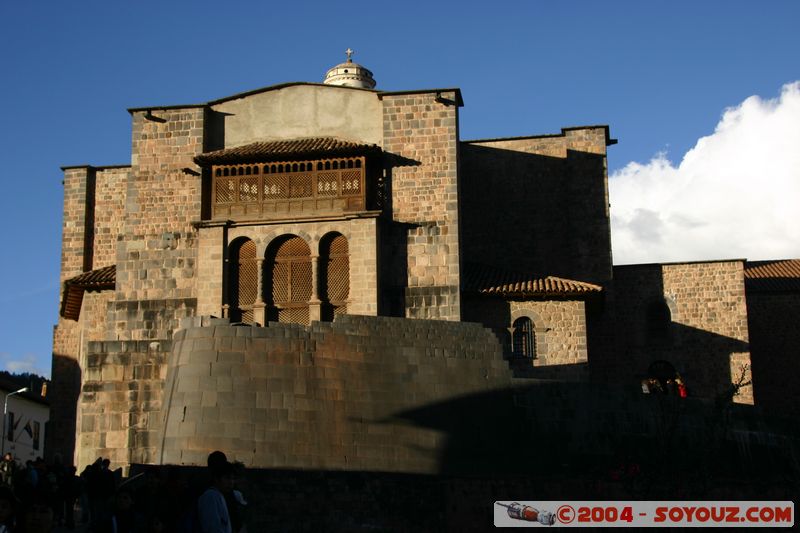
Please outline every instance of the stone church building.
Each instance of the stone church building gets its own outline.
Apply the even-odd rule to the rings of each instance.
[[[80,468],[102,455],[116,464],[203,464],[209,449],[222,449],[249,466],[438,472],[447,443],[438,429],[408,422],[420,409],[456,398],[540,382],[609,383],[636,391],[683,382],[689,397],[712,399],[729,393],[733,402],[758,405],[760,390],[748,326],[747,263],[743,260],[612,267],[606,149],[616,143],[606,126],[569,127],[552,134],[464,141],[459,134],[459,110],[465,104],[459,88],[380,91],[370,71],[349,58],[329,70],[323,83],[285,83],[194,105],[167,105],[131,109],[132,141],[130,165],[63,167],[64,202],[60,316],[54,332],[52,406],[49,450],[71,457]],[[787,261],[788,274],[762,268],[751,279],[782,279],[791,287],[780,292],[790,313],[796,313],[800,265]],[[795,400],[764,392],[777,409],[797,409]]]

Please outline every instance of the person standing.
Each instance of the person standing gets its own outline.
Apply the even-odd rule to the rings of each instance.
[[[7,452],[3,457],[2,461],[0,461],[0,475],[3,484],[10,487],[13,486],[13,482],[16,471],[16,463],[11,453]]]
[[[218,461],[210,462],[209,467],[211,479],[211,485],[200,497],[197,504],[198,522],[203,533],[233,533],[232,526],[225,495],[233,490],[234,476],[234,466],[226,460],[224,462]]]

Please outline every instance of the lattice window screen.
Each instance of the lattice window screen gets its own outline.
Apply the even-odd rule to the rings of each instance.
[[[248,240],[240,247],[238,260],[239,264],[239,305],[252,305],[255,301],[257,297],[258,273],[256,259],[256,244],[253,240]]]
[[[283,262],[275,262],[272,273],[272,298],[274,303],[283,302],[287,302],[289,299],[289,276],[290,264]]]
[[[317,196],[338,196],[338,172],[325,172],[318,174],[317,183]]]
[[[309,261],[294,261],[291,263],[290,282],[290,294],[289,301],[296,303],[307,303],[310,298],[312,290],[312,267],[309,256]]]
[[[312,196],[312,176],[305,174],[295,174],[290,177],[290,198],[304,198]]]
[[[361,170],[350,170],[342,172],[342,187],[341,195],[361,195]]]
[[[232,203],[235,199],[235,195],[236,181],[233,179],[220,179],[218,178],[216,182],[216,189],[215,193],[216,197],[216,203]]]
[[[239,182],[239,201],[244,202],[254,202],[258,201],[258,183],[259,181],[257,177],[250,177],[246,178],[241,178]]]
[[[256,244],[249,239],[241,243],[238,249],[234,249],[234,256],[231,271],[231,281],[230,286],[233,292],[231,300],[232,319],[246,322],[253,322],[252,304],[257,300],[258,272],[256,258]]]
[[[309,312],[309,306],[299,307],[280,309],[278,313],[278,322],[295,323],[308,325],[310,321]]]
[[[263,195],[264,199],[279,199],[288,198],[289,193],[288,182],[288,177],[284,175],[267,175],[264,181],[264,188]]]
[[[349,295],[349,248],[347,239],[340,234],[327,241],[327,246],[323,246],[321,261],[321,275],[324,292],[322,296],[324,310],[323,319],[332,320],[335,315],[347,313],[347,299]]]
[[[343,235],[338,235],[330,242],[329,253],[327,258],[326,271],[326,299],[332,302],[340,302],[346,300],[349,295],[349,252],[347,239]]]
[[[309,247],[302,238],[293,236],[281,243],[275,252],[271,270],[272,300],[271,305],[277,308],[277,317],[280,322],[291,322],[305,324],[309,324],[309,311],[308,304],[312,291],[312,267]]]

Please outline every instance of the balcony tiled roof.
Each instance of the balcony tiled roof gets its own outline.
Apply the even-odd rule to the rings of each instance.
[[[241,146],[208,152],[195,157],[195,162],[202,166],[213,164],[250,163],[291,158],[307,157],[361,155],[367,152],[379,150],[378,145],[358,143],[330,137],[315,137],[302,139],[256,142]]]
[[[82,304],[83,295],[86,291],[90,292],[115,289],[116,275],[116,265],[110,266],[86,272],[69,279],[64,282],[64,291],[61,309],[61,315],[66,318],[74,320],[78,320]]]
[[[497,267],[467,263],[462,274],[463,285],[464,291],[488,295],[494,295],[506,297],[541,297],[586,296],[603,291],[602,287],[595,284],[552,276],[541,277],[532,275],[504,270]]]
[[[786,260],[751,261],[745,262],[744,269],[746,291],[763,292],[800,292],[800,259],[788,259]]]

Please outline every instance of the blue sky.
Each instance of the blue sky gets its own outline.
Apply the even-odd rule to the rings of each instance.
[[[345,48],[355,49],[354,59],[372,70],[381,90],[460,87],[466,103],[460,114],[462,139],[554,133],[569,125],[608,124],[619,143],[608,150],[613,213],[620,237],[616,262],[706,259],[700,255],[758,258],[800,256],[794,233],[786,232],[759,249],[761,239],[781,233],[773,227],[800,225],[791,209],[774,209],[772,226],[753,225],[762,214],[738,215],[754,234],[741,247],[709,248],[705,240],[726,243],[715,231],[731,222],[698,218],[695,213],[731,212],[725,201],[714,206],[696,204],[673,211],[680,198],[700,190],[714,202],[739,189],[745,198],[760,188],[782,191],[759,199],[762,209],[777,203],[798,205],[800,177],[794,160],[775,153],[774,139],[794,140],[800,127],[798,73],[800,1],[618,2],[576,1],[420,2],[327,2],[85,1],[3,2],[0,8],[0,100],[3,106],[0,134],[2,244],[5,260],[0,265],[0,368],[49,374],[52,328],[57,318],[62,194],[60,166],[126,164],[130,157],[129,107],[203,102],[251,89],[289,81],[321,81],[327,68],[343,60]],[[737,169],[756,169],[757,160],[739,163],[736,157],[758,141],[765,146],[753,152],[770,161],[768,176],[741,176],[737,187],[703,180],[705,176],[735,176]],[[690,247],[677,240],[688,229],[705,228]],[[677,182],[682,195],[665,204],[666,192]]]

